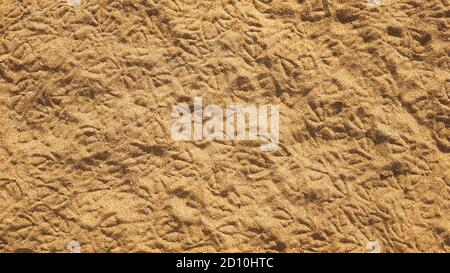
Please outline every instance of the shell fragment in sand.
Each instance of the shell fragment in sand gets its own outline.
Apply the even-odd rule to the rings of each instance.
[[[69,252],[74,253],[81,253],[81,249],[80,244],[76,241],[70,241],[67,245],[66,247]]]
[[[67,3],[72,6],[79,6],[81,4],[81,0],[67,0]]]

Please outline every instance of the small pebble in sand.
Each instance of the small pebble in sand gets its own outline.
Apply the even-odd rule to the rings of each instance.
[[[76,241],[72,241],[68,243],[66,247],[69,252],[74,253],[81,253],[81,249],[80,244]]]
[[[79,6],[81,4],[81,0],[67,0],[67,3],[72,6]]]
[[[381,245],[379,241],[371,241],[367,243],[367,248],[369,251],[369,253],[379,253],[383,252],[381,250]]]

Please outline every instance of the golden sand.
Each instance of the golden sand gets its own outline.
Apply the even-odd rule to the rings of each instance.
[[[380,5],[363,0],[161,0],[81,0],[80,5],[69,5],[65,0],[3,0],[0,6],[0,251],[60,252],[80,246],[82,252],[238,251],[279,252],[450,252],[450,57],[449,29],[450,5],[448,0],[383,0]],[[280,105],[280,147],[275,151],[263,152],[256,141],[173,141],[170,135],[172,106],[183,103],[190,104],[195,96],[202,97],[205,104]]]

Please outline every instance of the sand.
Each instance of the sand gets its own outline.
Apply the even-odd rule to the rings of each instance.
[[[227,251],[294,252],[450,252],[450,62],[449,24],[450,8],[449,0],[383,0],[380,5],[362,0],[253,0],[190,0],[176,1],[136,0],[86,0],[67,2],[63,0],[2,0],[0,11],[0,252],[65,252],[75,249],[84,252],[223,252]],[[276,151],[262,152],[258,141],[173,141],[170,134],[172,106],[191,103],[195,96],[201,96],[205,104],[280,105],[280,145]]]

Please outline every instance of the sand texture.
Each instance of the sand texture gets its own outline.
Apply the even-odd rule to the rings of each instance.
[[[68,243],[84,252],[204,252],[246,251],[269,252],[368,252],[371,244],[378,242],[384,252],[450,252],[450,56],[449,29],[450,5],[448,0],[383,0],[381,5],[368,4],[366,0],[81,0],[80,5],[70,5],[64,0],[0,0],[0,252],[66,252]],[[180,104],[192,104],[194,96],[202,96],[204,104],[280,105],[280,146],[276,151],[262,152],[258,141],[173,141],[170,135],[172,106]]]

